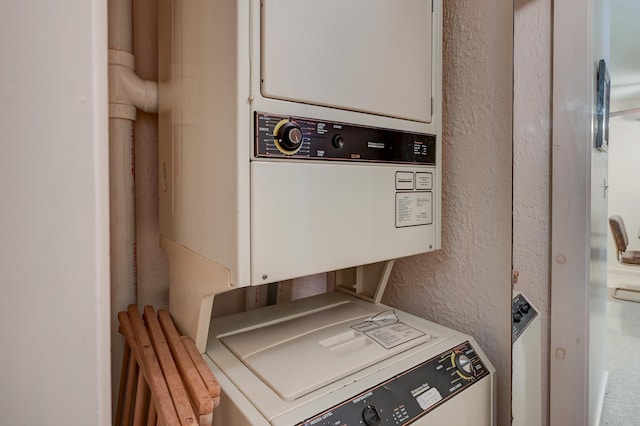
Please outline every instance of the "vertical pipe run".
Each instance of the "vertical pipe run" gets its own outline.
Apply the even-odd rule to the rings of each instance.
[[[108,34],[109,49],[122,50],[133,54],[133,33],[132,28],[133,4],[132,0],[109,0],[108,5],[108,16],[109,36]]]
[[[135,147],[134,134],[138,108],[146,112],[157,113],[158,103],[157,82],[144,80],[134,73],[135,59],[133,55],[133,0],[110,0],[108,4],[109,26],[109,94],[110,162],[110,194],[111,208],[110,215],[111,237],[111,304],[112,326],[111,334],[112,346],[112,371],[118,371],[120,367],[120,355],[124,349],[122,337],[118,335],[117,313],[126,310],[128,305],[138,303],[137,270],[135,165]],[[112,381],[113,390],[118,389],[118,375],[114,373]]]
[[[112,372],[118,372],[121,368],[121,355],[125,349],[122,337],[118,335],[118,327],[117,312],[126,310],[128,305],[136,302],[135,239],[135,190],[133,152],[134,118],[125,118],[111,113],[112,107],[110,103],[109,133],[110,167],[110,216],[111,238],[111,326]],[[132,19],[133,9],[131,0],[108,0],[109,50],[133,53]],[[119,374],[112,374],[112,396],[119,387]]]
[[[110,146],[110,184],[111,270],[111,311],[112,371],[117,373],[121,369],[120,357],[124,348],[123,338],[118,333],[118,326],[117,313],[126,310],[127,306],[136,302],[135,239],[135,188],[132,164],[133,158],[133,143],[134,121],[124,119],[110,118],[109,122]],[[112,389],[118,389],[118,374],[112,374]]]

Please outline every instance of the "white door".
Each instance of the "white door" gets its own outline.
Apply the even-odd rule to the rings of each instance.
[[[609,54],[603,40],[608,40],[606,21],[608,14],[606,0],[572,0],[554,3],[552,171],[551,306],[550,386],[550,425],[598,425],[606,378],[605,341],[607,214],[605,192],[605,179],[607,175],[607,154],[594,148],[594,131],[596,88],[596,72],[599,59]]]

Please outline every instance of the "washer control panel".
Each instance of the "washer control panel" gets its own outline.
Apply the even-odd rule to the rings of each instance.
[[[525,297],[523,294],[517,294],[512,301],[512,343],[515,342],[531,322],[538,314],[536,310]]]
[[[255,112],[255,156],[259,158],[286,158],[397,163],[436,165],[436,135],[406,132],[291,116],[286,116]]]
[[[296,426],[352,426],[364,424],[368,426],[387,425],[404,425],[412,422],[426,414],[486,376],[490,373],[468,341],[467,341],[386,381],[299,424]]]

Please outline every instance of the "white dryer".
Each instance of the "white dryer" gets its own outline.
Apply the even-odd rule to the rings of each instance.
[[[271,306],[216,319],[211,325],[205,358],[222,386],[221,404],[214,413],[214,425],[255,426],[265,425],[286,426],[419,425],[496,425],[495,402],[496,388],[495,369],[473,338],[431,322],[381,304],[371,303],[341,292],[331,292],[309,298]]]

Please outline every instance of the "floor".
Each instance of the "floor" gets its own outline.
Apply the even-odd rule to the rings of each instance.
[[[615,299],[610,297],[607,304],[608,312],[607,337],[609,378],[600,425],[619,426],[631,426],[640,425],[640,303]]]

